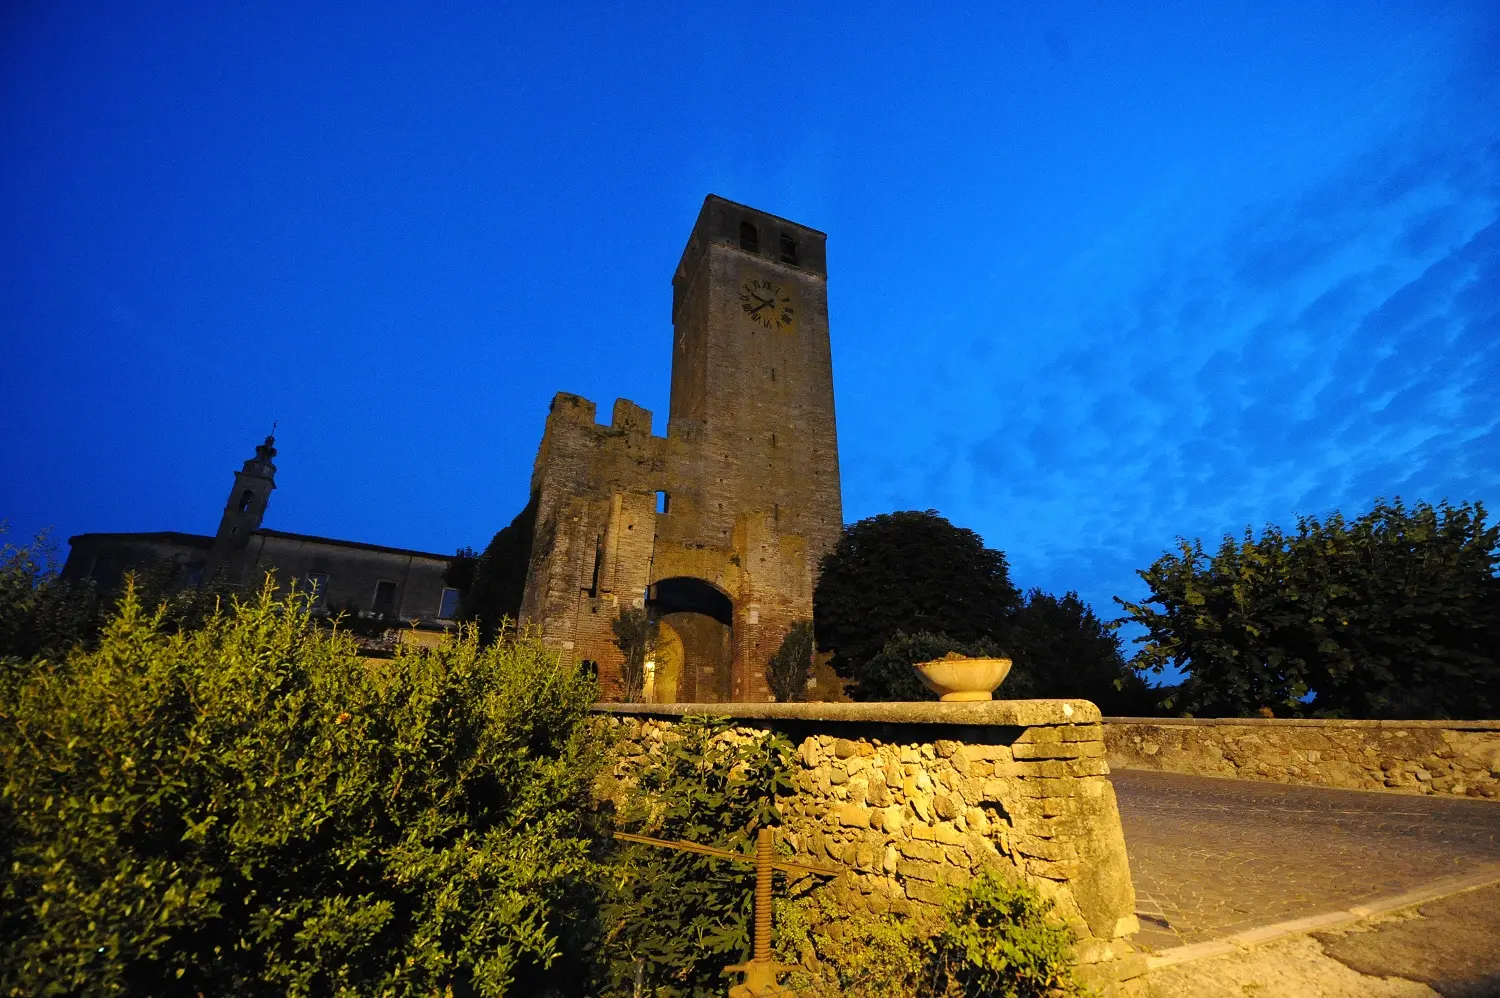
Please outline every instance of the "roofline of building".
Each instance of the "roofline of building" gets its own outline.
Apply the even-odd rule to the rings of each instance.
[[[394,554],[428,558],[434,560],[451,561],[455,555],[400,548],[365,542],[351,541],[312,535],[307,535],[261,528],[252,532],[252,536],[258,535],[300,541],[306,541]]]
[[[153,532],[91,532],[68,537],[69,546],[75,545],[78,541],[100,538],[121,539],[125,538],[140,539],[186,541],[211,545],[213,540],[212,536],[173,531],[157,531]]]
[[[827,239],[827,233],[808,225],[753,206],[744,204],[711,192],[705,196],[704,203],[705,207],[710,201],[719,201],[754,213],[759,214],[813,233]]]
[[[261,536],[308,542],[446,561],[451,561],[455,555],[406,549],[370,543],[294,533],[261,528],[253,531],[251,536]],[[74,535],[68,539],[70,547],[81,541],[100,538],[119,539],[166,540],[191,543],[195,545],[211,546],[214,538],[210,536],[173,531],[151,532],[102,532]]]

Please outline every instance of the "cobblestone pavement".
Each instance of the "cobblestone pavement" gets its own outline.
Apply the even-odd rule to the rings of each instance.
[[[1273,923],[1366,903],[1500,861],[1500,803],[1294,786],[1119,769],[1110,775],[1117,792],[1142,927],[1136,942],[1158,950],[1201,941]]]

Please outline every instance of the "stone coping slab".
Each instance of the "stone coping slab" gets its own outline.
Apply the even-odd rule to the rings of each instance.
[[[1293,727],[1377,729],[1400,729],[1404,728],[1493,731],[1500,731],[1500,719],[1488,720],[1363,720],[1341,719],[1267,718],[1200,718],[1107,716],[1102,718],[1103,723],[1168,726],[1234,726]]]
[[[1088,700],[1002,700],[966,702],[774,703],[599,703],[593,709],[598,712],[642,716],[677,717],[700,715],[749,720],[775,720],[848,723],[933,724],[1024,727],[1098,723],[1101,719],[1098,707]]]

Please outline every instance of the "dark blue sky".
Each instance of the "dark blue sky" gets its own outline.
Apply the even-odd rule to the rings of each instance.
[[[936,508],[1009,553],[1018,584],[1078,590],[1106,615],[1178,533],[1207,537],[1338,508],[1359,513],[1377,496],[1500,502],[1500,8],[1493,3],[1163,4],[992,4],[939,17],[865,5],[572,9],[414,4],[61,4],[10,0],[0,10],[0,508],[15,538],[37,531],[213,530],[237,466],[277,419],[281,469],[268,527],[440,551],[484,543],[522,506],[548,400],[557,390],[640,401],[666,428],[671,274],[705,193],[717,192],[829,232],[830,302],[846,520],[900,508]]]

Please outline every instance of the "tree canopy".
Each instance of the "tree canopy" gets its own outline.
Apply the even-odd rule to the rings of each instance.
[[[775,653],[770,657],[766,672],[767,683],[776,702],[788,702],[795,700],[803,695],[812,670],[815,647],[811,620],[797,620],[792,626]]]
[[[1266,707],[1282,713],[1374,718],[1490,718],[1500,711],[1500,583],[1496,576],[1500,527],[1488,527],[1480,503],[1407,505],[1377,499],[1371,511],[1355,519],[1301,517],[1290,534],[1270,525],[1257,537],[1248,528],[1241,539],[1226,536],[1215,555],[1207,555],[1201,542],[1184,540],[1141,573],[1151,595],[1139,603],[1120,601],[1128,616],[1147,630],[1135,664],[1159,672],[1170,664],[1190,674],[1176,696],[1175,710],[1242,717]]]
[[[847,689],[848,696],[857,701],[929,701],[937,699],[937,695],[927,688],[918,677],[913,667],[915,663],[938,659],[951,652],[974,657],[1003,655],[1003,651],[985,638],[963,643],[943,633],[918,632],[911,634],[899,630],[856,674],[854,681]],[[1012,677],[1008,677],[999,696],[1018,698],[1030,695],[1019,691]]]
[[[943,634],[964,644],[983,639],[1005,643],[1010,618],[1020,603],[1020,593],[1010,580],[1008,563],[1003,552],[985,547],[978,533],[954,525],[934,510],[884,513],[847,526],[835,548],[823,560],[814,597],[815,634],[819,648],[834,652],[830,665],[844,678],[853,678],[898,632]]]
[[[1014,674],[1007,680],[1008,696],[1044,698],[1084,697],[1095,703],[1105,715],[1148,715],[1156,713],[1159,695],[1126,660],[1113,622],[1100,621],[1091,607],[1072,590],[1059,597],[1034,587],[1013,618],[1011,640]]]
[[[504,529],[497,532],[472,567],[471,582],[461,597],[459,618],[477,624],[482,642],[494,641],[504,620],[514,621],[519,618],[530,561],[538,498],[534,496]]]
[[[824,560],[814,598],[815,632],[820,649],[833,652],[832,667],[851,682],[847,692],[857,700],[904,700],[933,698],[912,671],[910,664],[952,653],[1012,657],[1015,666],[998,694],[1009,698],[1072,697],[1091,699],[1107,713],[1154,713],[1156,696],[1124,659],[1113,625],[1100,620],[1073,591],[1059,597],[1034,588],[1024,599],[1011,580],[1005,554],[985,546],[979,536],[930,510],[881,514],[848,526],[836,547]]]

